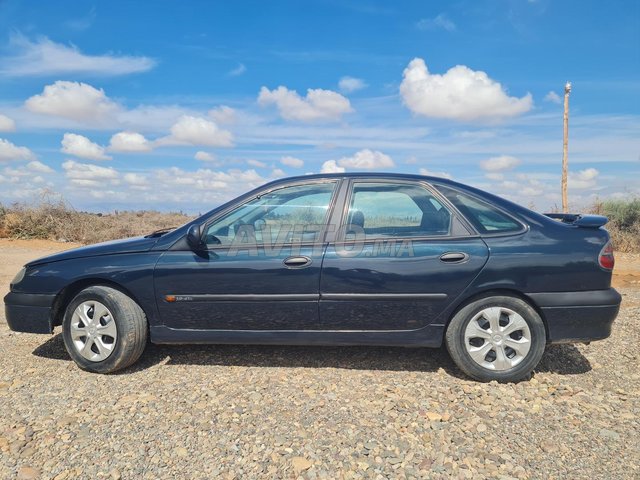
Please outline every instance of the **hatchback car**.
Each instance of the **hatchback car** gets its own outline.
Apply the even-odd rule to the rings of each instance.
[[[80,368],[105,374],[132,365],[142,354],[148,339],[155,343],[366,345],[439,347],[444,343],[460,370],[478,380],[516,381],[531,374],[549,343],[587,342],[608,337],[622,298],[610,285],[614,259],[604,216],[542,215],[483,191],[445,179],[404,174],[329,174],[280,179],[251,191],[178,228],[134,238],[81,247],[29,262],[16,276],[5,299],[6,317],[11,330],[49,334],[60,324],[67,351]]]

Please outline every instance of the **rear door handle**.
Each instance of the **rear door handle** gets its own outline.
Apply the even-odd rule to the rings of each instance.
[[[292,256],[287,258],[283,261],[284,265],[288,268],[304,268],[310,266],[312,262],[311,258],[304,256]]]
[[[447,252],[440,256],[440,260],[445,263],[461,263],[469,259],[469,255],[465,253],[461,252]]]

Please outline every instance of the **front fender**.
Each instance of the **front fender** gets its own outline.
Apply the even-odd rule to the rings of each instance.
[[[139,304],[145,313],[150,324],[154,324],[158,317],[153,286],[153,272],[156,264],[162,252],[152,251],[146,252],[100,256],[87,258],[76,258],[28,267],[23,280],[19,283],[12,286],[12,292],[34,294],[56,295],[55,306],[61,308],[60,302],[68,301],[69,291],[74,291],[74,286],[84,287],[97,284],[108,284],[120,288],[134,298]]]

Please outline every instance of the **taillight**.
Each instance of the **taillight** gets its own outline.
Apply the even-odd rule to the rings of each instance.
[[[613,270],[615,262],[613,246],[611,241],[608,241],[605,245],[600,252],[598,260],[601,267],[608,270]]]

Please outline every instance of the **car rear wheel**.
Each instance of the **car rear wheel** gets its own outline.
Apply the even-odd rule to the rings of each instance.
[[[141,355],[147,343],[147,322],[145,314],[137,303],[127,295],[113,288],[104,286],[93,286],[83,290],[74,297],[66,308],[63,323],[63,336],[66,349],[77,365],[84,370],[100,373],[109,373],[131,366]]]
[[[505,296],[492,296],[475,300],[458,311],[449,324],[446,334],[446,345],[453,360],[462,371],[473,378],[482,381],[512,382],[520,380],[528,376],[538,364],[544,352],[546,341],[546,331],[542,320],[536,311],[527,303],[520,298]]]

